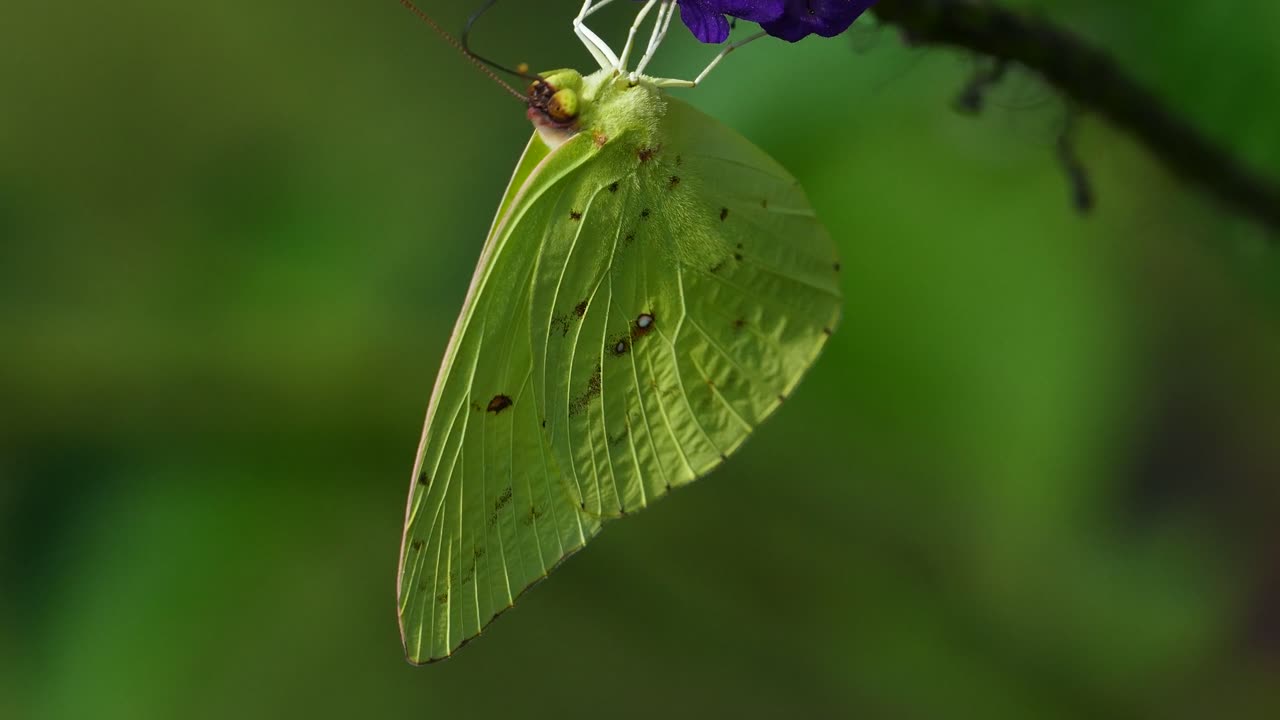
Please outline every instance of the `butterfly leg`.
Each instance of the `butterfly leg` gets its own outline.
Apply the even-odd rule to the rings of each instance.
[[[659,87],[680,87],[689,88],[696,87],[701,84],[713,69],[731,52],[765,36],[766,32],[759,32],[741,41],[731,44],[714,57],[707,67],[693,80],[665,79],[655,79],[653,83]]]
[[[660,0],[649,0],[638,14],[630,29],[626,43],[619,57],[615,70],[620,74],[626,71],[626,67],[634,44],[635,37],[646,16]],[[662,19],[661,9],[658,18],[659,25]]]
[[[634,84],[652,59],[658,48],[664,40],[676,10],[676,3],[672,0],[663,0],[663,4],[660,8],[658,16],[645,53],[642,57],[636,68],[630,75],[630,81]]]
[[[600,37],[584,24],[584,20],[592,12],[612,0],[606,0],[594,8],[592,6],[592,0],[584,0],[581,11],[573,21],[574,30],[576,34],[599,64],[602,69],[614,69],[618,63],[618,58],[608,46]]]

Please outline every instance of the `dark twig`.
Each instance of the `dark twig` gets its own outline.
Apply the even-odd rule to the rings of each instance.
[[[955,107],[959,112],[975,115],[981,113],[984,108],[987,91],[998,84],[1005,77],[1008,67],[1008,61],[1002,58],[997,58],[990,67],[978,70],[955,100]]]
[[[898,27],[911,42],[952,46],[983,54],[1004,62],[1016,62],[1042,75],[1081,108],[1088,108],[1110,119],[1115,125],[1133,135],[1175,173],[1217,195],[1223,202],[1267,225],[1272,231],[1280,232],[1280,187],[1271,179],[1250,168],[1168,108],[1155,93],[1132,78],[1107,53],[1048,21],[1027,16],[982,0],[882,0],[873,10],[882,22]]]
[[[1075,106],[1069,108],[1065,123],[1057,143],[1058,158],[1069,183],[1075,208],[1082,214],[1090,213],[1095,204],[1095,196],[1088,172],[1077,153],[1075,136],[1080,112]]]

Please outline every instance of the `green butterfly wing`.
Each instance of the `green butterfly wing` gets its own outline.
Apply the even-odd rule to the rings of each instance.
[[[512,604],[519,593],[597,532],[600,524],[580,516],[564,495],[544,441],[531,387],[532,359],[528,319],[529,288],[543,229],[552,226],[548,213],[566,187],[574,186],[587,156],[569,142],[552,155],[535,134],[516,170],[487,241],[433,390],[409,496],[398,583],[399,617],[407,658],[416,663],[445,658]]]
[[[816,357],[838,318],[840,302],[834,246],[795,180],[783,168],[732,130],[679,101],[667,97],[652,141],[638,146],[627,132],[579,133],[552,152],[534,135],[502,202],[433,391],[410,493],[400,565],[399,611],[406,654],[413,663],[445,658],[515,602],[515,598],[598,532],[604,519],[634,511],[717,466],[784,400]]]
[[[682,102],[667,97],[660,144],[642,157],[623,158],[621,177],[607,171],[576,196],[583,213],[574,242],[543,247],[532,292],[535,387],[547,415],[547,431],[568,492],[582,512],[593,518],[614,517],[639,509],[674,488],[704,475],[725,459],[783,401],[815,359],[839,317],[840,297],[835,248],[797,183],[781,166],[735,132]]]

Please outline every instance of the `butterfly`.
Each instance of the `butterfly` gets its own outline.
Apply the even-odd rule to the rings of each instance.
[[[509,183],[483,248],[432,391],[408,499],[398,573],[398,612],[406,657],[416,665],[449,657],[612,520],[638,511],[716,469],[788,397],[829,340],[841,313],[837,249],[795,177],[744,137],[666,91],[696,85],[729,52],[748,41],[728,46],[695,81],[652,78],[643,74],[677,9],[670,0],[645,4],[620,55],[615,53],[581,22],[599,6],[587,0],[573,26],[602,68],[587,75],[567,69],[537,75],[525,97],[534,131]],[[642,59],[628,70],[637,28],[654,5],[659,11]]]

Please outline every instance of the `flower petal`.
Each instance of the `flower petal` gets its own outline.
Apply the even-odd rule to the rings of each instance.
[[[762,28],[769,34],[794,43],[810,34],[818,34],[825,37],[833,37],[842,33],[861,15],[868,9],[876,4],[877,0],[787,0],[785,12],[782,17],[772,22],[762,23]]]
[[[724,42],[728,38],[730,31],[729,23],[722,11],[718,10],[712,0],[680,0],[679,5],[681,20],[702,43],[717,44]]]
[[[714,0],[711,4],[721,13],[747,21],[761,23],[775,21],[782,17],[787,5],[787,0]]]

